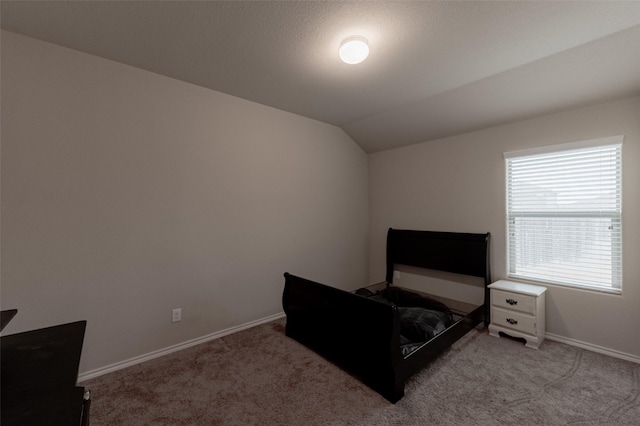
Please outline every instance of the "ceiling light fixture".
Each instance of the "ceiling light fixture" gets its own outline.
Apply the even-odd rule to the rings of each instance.
[[[342,61],[348,64],[356,64],[360,63],[366,59],[369,53],[369,49],[367,39],[362,36],[352,36],[343,41],[339,50],[339,55]]]

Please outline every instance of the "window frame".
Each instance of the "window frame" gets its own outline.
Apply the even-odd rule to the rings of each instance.
[[[518,280],[561,286],[565,288],[577,288],[617,294],[621,294],[623,285],[622,254],[623,249],[622,218],[622,167],[623,159],[622,150],[624,135],[614,136],[516,151],[505,152],[505,207],[506,271],[507,277]],[[604,219],[609,217],[612,223],[617,222],[615,226],[619,226],[619,237],[616,241],[615,254],[620,256],[618,261],[611,260],[611,270],[612,278],[610,286],[599,284],[583,284],[550,279],[537,276],[519,273],[515,270],[512,248],[513,241],[511,236],[512,224],[518,217],[544,217],[552,219],[577,216],[585,218]],[[514,217],[510,198],[512,183],[509,168],[511,159],[526,157],[538,157],[551,154],[609,146],[618,146],[619,152],[619,158],[618,169],[616,173],[616,184],[618,188],[616,194],[619,198],[618,211],[584,211],[580,212],[572,211],[563,212],[559,209],[554,212],[547,211],[542,213],[522,211]],[[576,281],[575,277],[571,279]]]

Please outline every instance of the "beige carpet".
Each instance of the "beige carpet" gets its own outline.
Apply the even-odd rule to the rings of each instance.
[[[473,330],[436,361],[412,378],[407,385],[405,398],[393,405],[348,374],[284,335],[284,319],[238,333],[85,382],[92,392],[91,425],[425,425],[640,425],[640,365],[612,358],[555,342],[545,341],[538,351],[526,348],[521,343],[507,339],[490,337],[484,329]]]

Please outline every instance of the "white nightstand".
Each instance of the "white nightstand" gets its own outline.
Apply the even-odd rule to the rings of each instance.
[[[502,332],[510,336],[526,339],[526,347],[537,349],[545,337],[545,287],[535,285],[519,283],[505,280],[500,280],[488,286],[491,290],[491,322],[489,326],[489,332],[491,336],[500,337],[498,333]]]

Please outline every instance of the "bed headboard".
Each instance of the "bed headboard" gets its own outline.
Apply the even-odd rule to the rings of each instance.
[[[389,228],[387,236],[387,263],[386,280],[390,285],[393,281],[394,264],[400,264],[479,277],[485,279],[485,286],[491,283],[489,249],[490,233],[481,234],[406,230],[400,230]]]

